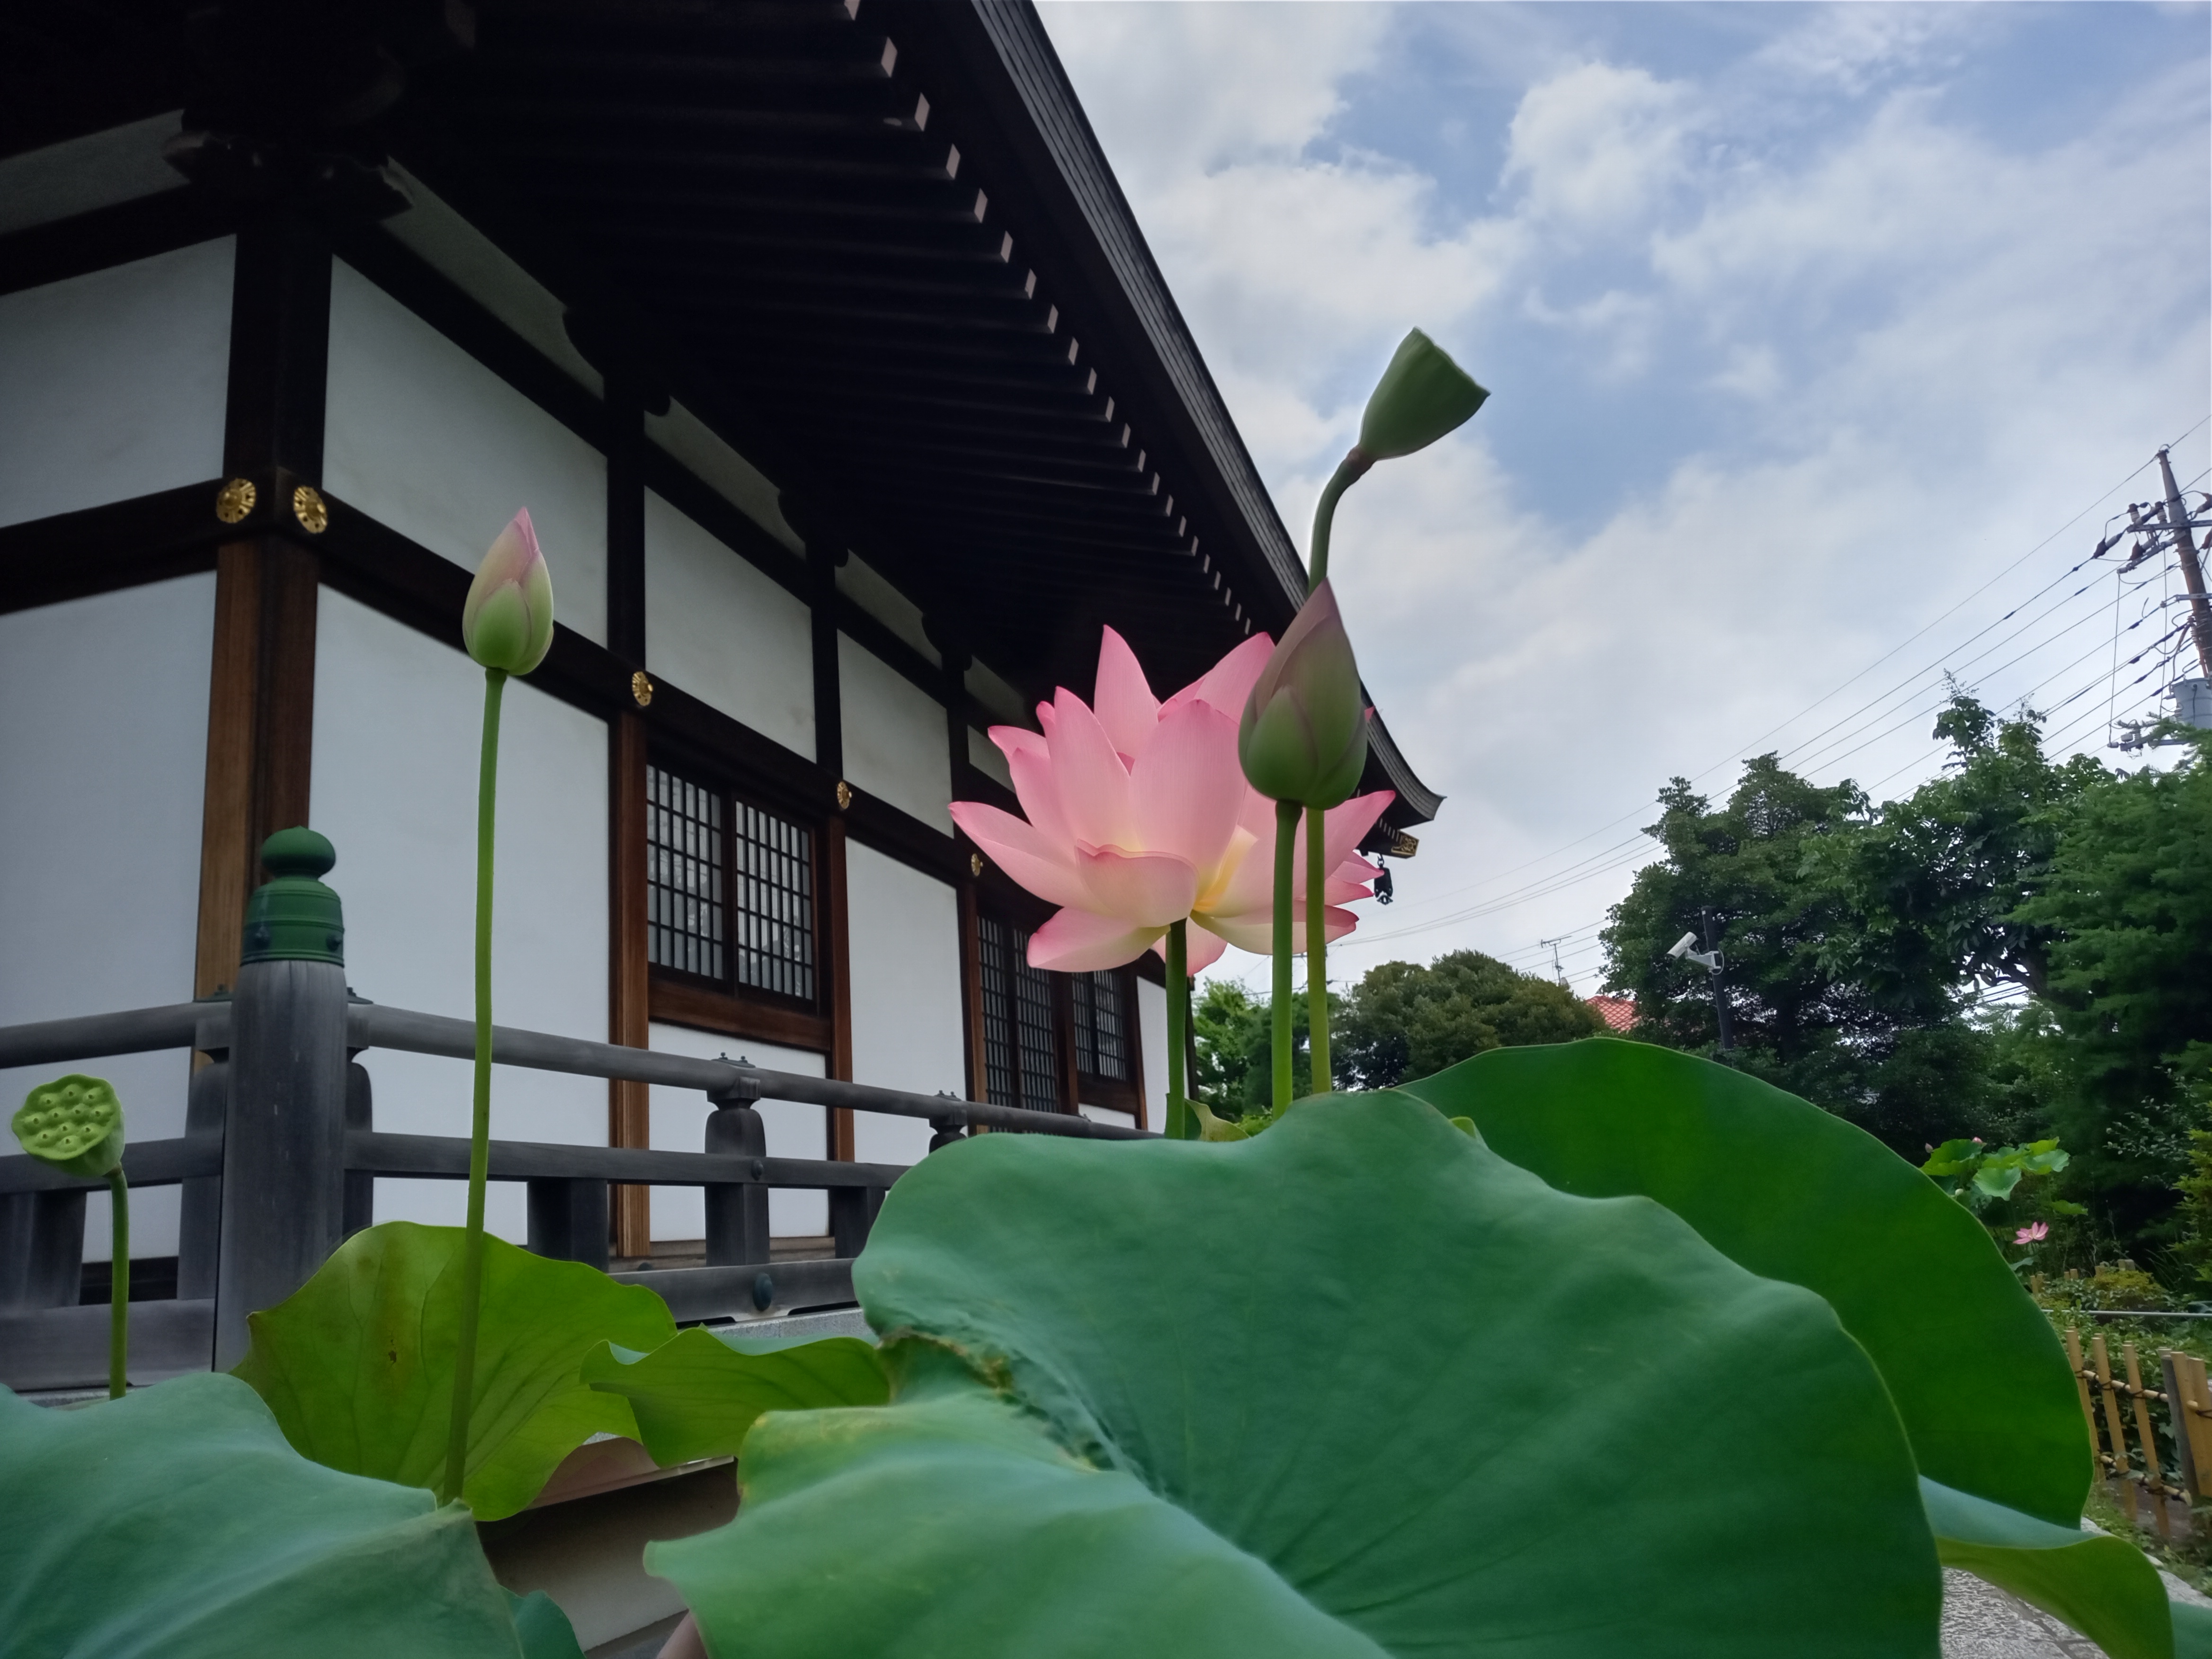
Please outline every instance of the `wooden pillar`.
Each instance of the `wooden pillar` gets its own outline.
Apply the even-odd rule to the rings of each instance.
[[[823,890],[825,895],[824,951],[828,970],[831,1030],[830,1077],[847,1081],[852,1079],[851,943],[846,862],[841,673],[835,572],[844,557],[840,538],[819,526],[805,513],[792,520],[793,504],[787,501],[784,510],[806,541],[809,571],[816,761],[838,784],[837,810],[826,822],[823,840]],[[825,1114],[826,1156],[848,1161],[854,1157],[853,1115],[848,1109],[829,1109]]]
[[[853,1056],[850,963],[851,933],[847,875],[845,819],[841,812],[827,820],[823,842],[832,1036],[830,1076],[841,1080],[853,1079]],[[849,1109],[829,1109],[827,1126],[827,1157],[850,1161],[855,1157],[853,1115]]]
[[[610,1042],[635,1048],[649,1048],[650,989],[647,955],[647,732],[643,714],[623,710],[610,721]],[[650,1188],[625,1184],[613,1188],[611,1212],[615,1255],[639,1259],[651,1254]],[[616,1079],[609,1084],[609,1145],[642,1147],[650,1145],[649,1085]]]
[[[988,1101],[988,1079],[980,957],[979,896],[977,882],[973,878],[962,881],[957,887],[963,1013],[966,1037],[965,1048],[968,1099],[977,1102]]]
[[[1129,1059],[1130,1079],[1134,1092],[1136,1127],[1140,1129],[1149,1128],[1142,1030],[1140,977],[1134,965],[1119,971],[1122,991],[1124,1023],[1123,1039]]]
[[[649,686],[633,683],[633,708],[610,719],[610,1042],[649,1048],[650,996],[647,907],[648,890],[646,801]],[[624,364],[604,362],[606,439],[607,646],[611,653],[641,674],[647,666],[643,407],[636,385]],[[610,1216],[614,1254],[628,1259],[651,1255],[651,1188],[622,1184],[612,1188]],[[642,1148],[650,1145],[649,1086],[632,1081],[611,1080],[609,1085],[609,1146]]]
[[[286,537],[265,534],[242,538],[219,548],[204,787],[195,990],[200,996],[236,981],[244,900],[261,878],[258,847],[275,830],[307,822],[310,799],[319,557]],[[319,481],[323,453],[331,270],[328,235],[314,220],[277,213],[246,227],[237,236],[223,453],[226,474],[270,493]]]

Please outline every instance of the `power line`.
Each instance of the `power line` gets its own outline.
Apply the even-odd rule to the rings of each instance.
[[[2043,550],[2153,464],[2146,460],[2054,530],[1888,652],[1752,742],[1690,778],[1693,784],[1739,759],[1888,661]],[[1642,833],[1586,856],[1564,869],[1454,914],[1370,936],[1371,939],[1402,937],[1449,922],[1468,920],[1563,890],[1554,883],[1579,869],[1583,880],[1620,867],[1624,860],[1614,855],[1650,838]],[[1843,725],[1847,725],[1925,675],[1942,667],[1957,652],[2011,618],[2089,562],[2085,559],[2045,584],[1995,621],[1957,644],[1942,658],[1785,752],[1793,755]],[[1548,862],[1632,818],[1646,809],[1639,805],[1558,848],[1473,883],[1409,899],[1416,909],[1497,884],[1510,876]],[[2180,443],[2212,419],[2210,415],[2196,422],[2172,442]],[[2037,618],[2032,618],[2007,639],[2014,638]]]

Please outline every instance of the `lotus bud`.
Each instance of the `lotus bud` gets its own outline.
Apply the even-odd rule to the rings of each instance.
[[[461,627],[468,653],[483,666],[526,675],[541,663],[550,649],[553,634],[554,612],[550,577],[526,508],[519,512],[494,542],[479,567],[465,604]]]
[[[105,1079],[70,1073],[33,1089],[11,1121],[14,1133],[27,1153],[71,1175],[88,1178],[106,1177],[120,1165],[125,1139],[122,1109],[112,1086]]]
[[[1246,778],[1263,796],[1325,809],[1340,805],[1358,788],[1368,751],[1368,713],[1352,650],[1329,584],[1325,579],[1312,592],[1268,659],[1245,705],[1239,727],[1238,754]]]
[[[1357,450],[1370,462],[1397,458],[1419,451],[1456,428],[1477,411],[1489,395],[1421,331],[1413,328],[1402,341],[1370,398],[1363,416]]]

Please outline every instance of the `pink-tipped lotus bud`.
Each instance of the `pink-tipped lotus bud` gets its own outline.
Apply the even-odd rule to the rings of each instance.
[[[482,665],[518,675],[528,673],[542,662],[552,642],[554,616],[550,577],[526,507],[504,528],[483,559],[465,604],[461,625],[469,655]]]
[[[1370,397],[1364,412],[1358,449],[1370,462],[1408,455],[1442,438],[1473,416],[1489,395],[1421,331],[1415,328],[1404,338]]]
[[[1328,809],[1343,803],[1358,787],[1367,756],[1367,712],[1354,656],[1328,581],[1323,580],[1308,599],[1265,665],[1245,705],[1239,727],[1238,752],[1246,778],[1260,793],[1272,799]]]

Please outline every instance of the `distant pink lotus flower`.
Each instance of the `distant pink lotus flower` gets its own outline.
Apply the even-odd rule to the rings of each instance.
[[[2046,1223],[2039,1221],[2018,1230],[2015,1236],[2015,1244],[2023,1245],[2039,1242],[2047,1237],[2049,1230]]]
[[[1228,943],[1262,954],[1272,949],[1274,805],[1247,784],[1237,756],[1238,717],[1273,647],[1264,633],[1243,641],[1199,680],[1160,702],[1125,641],[1109,627],[1102,640],[1093,708],[1065,688],[1036,709],[1042,732],[1000,726],[988,734],[1006,757],[1025,820],[981,802],[952,803],[957,823],[1015,882],[1061,909],[1031,937],[1028,960],[1037,969],[1082,971],[1119,966],[1161,945],[1171,923],[1188,917],[1188,961],[1194,972],[1216,961]],[[1352,931],[1357,920],[1343,905],[1365,896],[1378,868],[1357,856],[1356,847],[1394,797],[1386,790],[1350,799],[1325,815],[1327,933],[1332,939]],[[1293,936],[1303,948],[1306,902],[1302,823],[1294,869]]]

